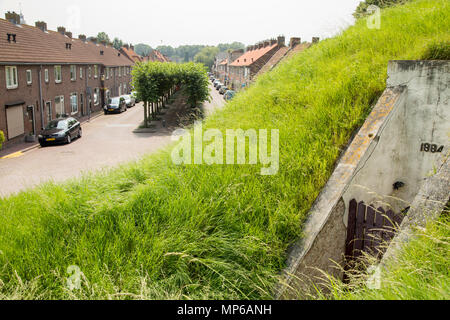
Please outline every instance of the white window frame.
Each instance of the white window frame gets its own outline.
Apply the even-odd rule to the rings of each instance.
[[[95,106],[99,105],[100,101],[100,90],[99,88],[95,88],[94,91],[94,104]]]
[[[54,68],[55,79],[55,83],[62,83],[62,69],[61,65],[55,65]],[[58,75],[58,71],[59,69],[59,73]]]
[[[89,79],[90,79],[92,75],[92,70],[90,65],[88,68],[88,75]]]
[[[71,65],[70,68],[70,73],[71,81],[76,81],[77,75],[76,65]]]
[[[78,103],[78,93],[74,92],[70,94],[70,101],[71,111],[71,115],[74,115],[78,113],[79,112]],[[74,96],[76,99],[76,104],[73,104],[73,100],[72,99]]]
[[[18,80],[17,67],[15,66],[6,66],[5,69],[6,85],[7,89],[14,89],[18,88]]]
[[[98,65],[94,65],[94,78],[97,79],[98,77]]]
[[[52,121],[53,116],[52,115],[52,101],[46,101],[45,104],[45,110],[47,113],[47,122],[48,124],[51,120]]]
[[[106,77],[106,79],[109,79],[109,69],[107,66],[105,69]]]
[[[46,69],[44,71],[44,80],[47,84],[49,81],[49,71],[50,70]]]
[[[118,71],[119,73],[119,77],[121,77],[121,67],[120,66]]]
[[[33,81],[32,80],[32,71],[33,70],[29,69],[27,70],[26,71],[26,77],[27,85],[31,85]]]
[[[79,75],[80,79],[83,79],[83,67],[79,67]]]

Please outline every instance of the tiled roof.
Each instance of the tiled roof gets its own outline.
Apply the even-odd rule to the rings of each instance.
[[[220,64],[221,65],[227,65],[228,63],[228,59],[223,60]]]
[[[143,61],[146,62],[170,62],[170,59],[166,57],[160,52],[157,50],[153,50],[150,54],[149,56],[143,58]]]
[[[131,48],[123,47],[122,46],[122,50],[127,57],[135,62],[142,62],[143,60],[144,59],[133,50]]]
[[[0,18],[0,62],[23,63],[59,63],[63,64],[67,63],[82,64],[102,64],[106,66],[130,66],[134,63],[124,55],[112,47],[99,44],[97,45],[91,42],[84,42],[78,39],[73,39],[54,31],[43,32],[38,28],[27,25],[17,25]],[[7,42],[7,33],[16,34],[16,42]],[[72,49],[66,49],[66,44],[70,44]]]
[[[254,50],[248,51],[245,53],[232,63],[231,62],[230,66],[237,66],[235,67],[244,66],[249,66],[251,65],[266,54],[267,53],[278,46],[277,42],[273,45]]]

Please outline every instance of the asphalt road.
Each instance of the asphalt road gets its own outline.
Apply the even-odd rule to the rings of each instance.
[[[0,159],[0,197],[7,196],[37,185],[44,182],[53,181],[58,182],[81,176],[85,172],[90,172],[112,167],[124,162],[132,161],[159,150],[171,143],[171,134],[175,128],[163,128],[161,122],[157,123],[156,133],[142,133],[138,134],[132,133],[143,120],[143,109],[142,104],[138,104],[126,112],[118,115],[102,115],[88,123],[82,124],[83,137],[74,141],[69,145],[61,145],[34,149],[15,158]],[[213,101],[204,105],[207,114],[211,114],[215,109],[224,106],[223,98],[212,88]],[[173,119],[179,111],[169,109],[166,116]]]

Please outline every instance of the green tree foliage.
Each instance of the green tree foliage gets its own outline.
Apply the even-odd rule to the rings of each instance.
[[[141,56],[145,56],[143,57],[149,56],[149,55],[152,51],[153,50],[152,47],[146,44],[141,43],[136,45],[134,51]]]
[[[147,125],[147,105],[151,103],[152,113],[154,116],[153,106],[160,107],[167,99],[173,91],[175,86],[183,86],[188,98],[188,102],[192,107],[196,107],[199,103],[209,99],[209,83],[206,70],[203,64],[190,63],[182,64],[170,63],[151,62],[147,63],[139,63],[133,69],[133,86],[137,92],[137,97],[145,103],[145,125]]]
[[[5,139],[3,131],[0,130],[0,150],[2,149],[2,145]]]
[[[173,47],[164,45],[165,46],[158,46],[156,49],[164,55],[168,57],[172,57],[175,56],[175,49]]]
[[[116,50],[120,50],[120,48],[122,48],[124,44],[122,40],[121,40],[116,37],[117,38],[114,38],[113,42],[113,46]]]
[[[107,44],[111,43],[109,36],[104,32],[99,32],[97,36],[97,37],[98,42],[106,41]]]
[[[207,67],[209,70],[213,66],[215,58],[215,56],[219,53],[219,49],[216,47],[204,47],[194,58],[194,62],[197,63],[201,63]]]
[[[355,18],[361,18],[367,15],[369,6],[374,5],[380,7],[378,8],[383,8],[391,6],[398,4],[403,4],[411,0],[366,0],[362,2],[360,2],[360,3],[356,10],[354,14],[353,14]]]
[[[244,49],[245,47],[245,45],[243,43],[239,42],[234,42],[230,44],[220,44],[216,47],[219,49],[219,52],[222,52],[230,50]]]

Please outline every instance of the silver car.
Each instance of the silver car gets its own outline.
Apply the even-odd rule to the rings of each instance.
[[[134,107],[136,105],[136,101],[134,97],[130,95],[122,95],[121,98],[124,98],[126,105],[129,108]]]

